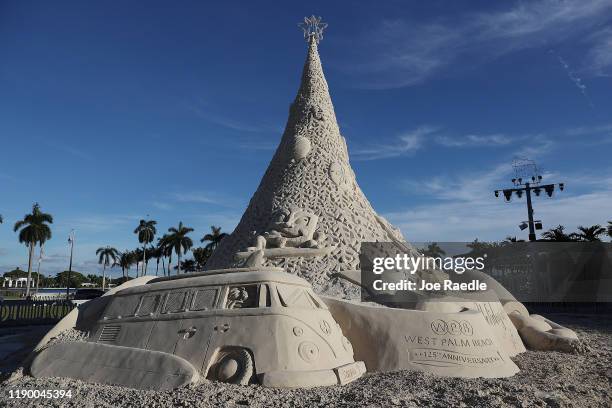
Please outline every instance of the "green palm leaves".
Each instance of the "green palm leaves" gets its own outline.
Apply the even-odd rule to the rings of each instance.
[[[143,244],[143,250],[142,261],[143,259],[142,275],[145,275],[147,266],[146,257],[146,245],[150,243],[154,240],[155,235],[157,231],[155,226],[157,222],[153,220],[147,220],[141,219],[139,225],[133,232],[138,235],[138,239],[141,244]]]
[[[221,227],[211,226],[211,233],[205,235],[199,242],[210,242],[204,247],[212,251],[212,250],[216,249],[219,244],[228,234],[224,233],[221,233]]]
[[[53,223],[53,217],[49,214],[42,212],[38,203],[34,203],[31,214],[26,214],[22,220],[16,222],[14,226],[14,230],[16,233],[19,229],[19,242],[27,245],[34,244],[42,244],[49,239],[51,239],[52,233],[48,224]]]
[[[111,265],[111,260],[113,266],[119,257],[119,251],[113,247],[107,246],[103,247],[97,249],[96,253],[99,257],[98,263],[103,265],[102,290],[105,290],[106,276],[105,271],[108,266]]]
[[[168,229],[168,233],[165,237],[164,241],[165,247],[170,249],[170,254],[173,250],[177,254],[178,260],[178,264],[177,273],[180,274],[181,260],[181,256],[185,253],[193,246],[193,242],[190,237],[187,236],[189,233],[194,231],[194,229],[189,227],[184,226],[182,222],[179,222],[178,228],[172,227]]]
[[[24,243],[29,249],[28,274],[28,278],[26,286],[26,297],[30,296],[30,286],[31,276],[32,258],[34,253],[34,249],[37,244],[41,245],[51,238],[52,234],[49,225],[53,223],[53,219],[52,215],[42,212],[38,203],[35,203],[32,208],[32,212],[25,215],[23,219],[16,222],[14,226],[14,232],[19,231],[18,239],[20,243]]]

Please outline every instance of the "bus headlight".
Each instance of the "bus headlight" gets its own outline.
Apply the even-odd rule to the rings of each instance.
[[[315,343],[308,341],[304,341],[299,344],[298,349],[298,353],[301,358],[305,361],[309,363],[313,363],[318,359],[319,355],[319,349]]]

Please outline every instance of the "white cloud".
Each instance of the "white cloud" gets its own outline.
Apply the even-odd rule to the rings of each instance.
[[[434,199],[427,204],[385,214],[386,218],[400,228],[408,241],[470,241],[476,238],[483,240],[502,240],[508,235],[526,238],[526,234],[518,229],[518,224],[527,218],[525,199],[515,199],[507,204],[502,197],[495,199],[493,191],[508,184],[506,179],[512,175],[508,166],[499,166],[480,173],[469,173],[455,177],[446,176],[434,178],[433,182],[407,182],[402,186],[409,194],[414,191],[431,195]],[[565,176],[566,188],[563,193],[555,193],[551,199],[544,195],[534,198],[535,218],[543,220],[545,230],[561,224],[573,231],[580,225],[604,224],[611,218],[610,207],[612,200],[612,170],[604,177],[584,174]],[[585,192],[576,192],[576,187],[581,184]],[[545,178],[553,180],[556,175],[551,174]],[[588,187],[598,186],[596,190]]]
[[[594,34],[591,38],[594,44],[587,54],[584,68],[593,74],[599,76],[612,76],[612,28],[608,27]]]
[[[142,217],[134,215],[100,214],[93,214],[91,215],[85,215],[73,218],[70,218],[57,223],[56,225],[58,229],[75,229],[79,234],[79,231],[94,232],[101,232],[115,229],[120,226],[136,222]]]
[[[200,215],[197,215],[190,217],[196,230],[197,234],[201,234],[200,237],[209,232],[212,225],[221,227],[223,232],[230,233],[237,225],[242,215],[242,212],[238,213],[232,212],[223,212],[221,213],[208,213]]]
[[[502,134],[480,135],[471,134],[463,137],[454,138],[447,136],[437,136],[435,139],[436,143],[443,146],[450,147],[459,147],[474,146],[478,147],[507,145],[513,142],[511,138]]]
[[[215,194],[198,191],[193,191],[189,192],[179,192],[171,194],[171,197],[175,200],[179,202],[186,203],[214,204],[221,204],[221,199]]]
[[[202,119],[219,126],[236,131],[242,132],[265,133],[272,132],[277,133],[282,132],[282,128],[277,125],[266,123],[249,123],[232,118],[226,116],[212,111],[203,109],[195,105],[191,104],[186,107]]]
[[[350,150],[351,157],[357,160],[375,160],[412,155],[417,151],[431,145],[436,145],[448,148],[474,148],[507,146],[515,149],[515,155],[521,157],[536,157],[549,152],[554,147],[554,143],[543,135],[517,135],[491,134],[487,135],[469,134],[462,136],[450,136],[440,127],[424,125],[407,132],[397,137],[392,141],[366,147],[359,147]]]
[[[252,140],[253,139],[237,143],[237,147],[241,149],[248,150],[275,150],[278,145],[278,141],[274,141]]]
[[[352,152],[352,156],[357,160],[375,160],[413,154],[423,146],[425,137],[436,132],[437,128],[429,126],[422,126],[407,132],[397,137],[393,144],[379,144],[365,148],[360,148],[356,149]]]
[[[402,20],[387,20],[366,34],[358,43],[363,44],[361,51],[368,54],[368,58],[358,54],[357,61],[350,59],[343,68],[350,73],[360,75],[361,81],[355,82],[369,88],[393,88],[412,85],[425,81],[432,75],[452,66],[460,58],[469,58],[471,66],[518,50],[555,45],[571,37],[581,36],[581,40],[600,23],[610,18],[612,3],[608,0],[539,0],[524,3],[520,2],[510,8],[489,12],[471,13],[425,23]],[[594,64],[609,68],[610,52],[606,37],[602,35],[602,39],[593,38],[586,49],[595,43],[590,60]]]
[[[570,136],[574,142],[580,143],[589,146],[594,146],[612,143],[612,124],[604,124],[602,125],[593,125],[580,127],[569,129],[563,134],[566,136]]]
[[[166,211],[171,209],[174,208],[170,204],[162,202],[157,202],[157,201],[152,203],[152,206],[158,209]]]
[[[574,72],[566,61],[559,55],[552,50],[549,52],[555,56],[566,73],[567,76],[570,80],[583,96],[586,100],[591,108],[595,107],[594,106],[587,92],[587,86],[583,82],[581,78]]]
[[[469,202],[484,194],[490,190],[491,194],[498,184],[505,182],[504,178],[511,174],[511,167],[507,164],[502,164],[484,171],[474,172],[468,172],[460,175],[448,174],[433,177],[425,181],[421,181],[407,180],[399,186],[408,193],[412,191],[417,191],[421,194],[429,195],[432,198],[439,200],[462,201]]]
[[[549,153],[558,145],[552,140],[544,135],[534,135],[524,139],[516,145],[517,149],[513,154],[514,158],[523,158],[536,159]]]
[[[612,135],[612,124],[603,124],[601,125],[592,125],[572,128],[567,130],[565,134],[569,136],[597,136]]]

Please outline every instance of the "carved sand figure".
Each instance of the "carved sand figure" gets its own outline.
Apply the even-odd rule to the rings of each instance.
[[[573,332],[537,316],[530,316],[524,306],[489,276],[480,277],[490,283],[493,301],[475,301],[456,294],[453,300],[439,304],[416,300],[413,310],[356,301],[354,296],[360,293],[359,256],[361,242],[392,242],[400,252],[420,255],[390,223],[376,213],[358,185],[350,163],[345,139],[340,133],[318,53],[318,45],[324,25],[316,16],[304,20],[308,51],[298,93],[290,109],[288,122],[277,150],[235,231],[221,242],[206,265],[209,271],[138,282],[87,304],[62,321],[54,332],[74,328],[88,332],[87,341],[47,346],[48,338],[39,344],[30,372],[37,377],[58,375],[143,388],[171,388],[203,378],[244,384],[255,381],[267,386],[288,387],[341,384],[357,379],[365,371],[411,369],[458,377],[506,377],[519,371],[509,357],[525,351],[524,343],[535,349],[568,351],[579,341]]]
[[[318,248],[323,247],[323,243],[325,239],[325,234],[315,231],[317,226],[318,216],[306,210],[292,209],[287,214],[281,212],[279,221],[273,221],[262,235],[256,237],[255,247],[248,248],[254,250],[269,248],[282,248],[286,247],[301,248]]]

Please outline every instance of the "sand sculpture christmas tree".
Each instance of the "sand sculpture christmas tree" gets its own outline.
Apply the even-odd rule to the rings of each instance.
[[[357,269],[359,265],[359,250],[362,242],[396,242],[404,248],[410,250],[400,232],[375,212],[357,183],[355,174],[350,165],[346,141],[340,132],[318,51],[318,43],[322,36],[320,18],[306,18],[305,37],[308,42],[308,52],[298,93],[290,108],[289,117],[280,143],[259,185],[238,225],[231,235],[223,240],[207,264],[207,270],[234,266],[257,248],[266,248],[265,264],[285,267],[287,271],[305,277],[319,290],[327,288],[330,273]]]

